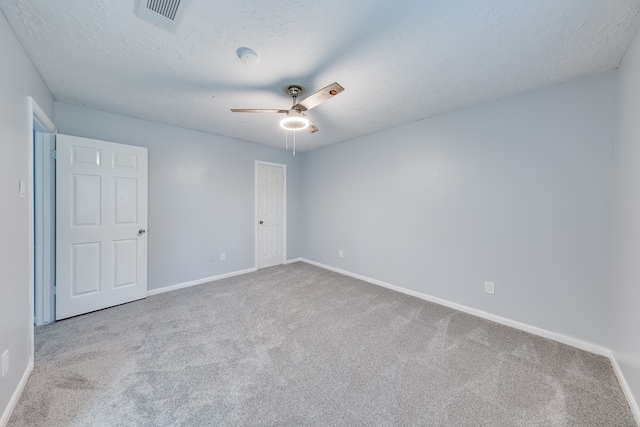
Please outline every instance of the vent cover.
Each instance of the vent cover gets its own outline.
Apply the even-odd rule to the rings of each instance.
[[[141,19],[145,20],[170,31],[174,31],[182,15],[182,13],[188,0],[138,0],[138,15]]]

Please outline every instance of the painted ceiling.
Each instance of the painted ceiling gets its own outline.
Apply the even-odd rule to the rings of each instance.
[[[0,7],[57,101],[280,147],[284,145],[285,131],[278,126],[281,114],[231,113],[230,108],[290,108],[292,99],[282,91],[288,83],[301,83],[309,94],[333,82],[341,83],[345,91],[307,112],[320,131],[313,134],[297,132],[298,150],[312,149],[534,89],[617,68],[639,24],[640,0],[352,0],[348,1],[266,0],[183,0],[176,30],[170,31],[138,18],[136,0],[0,0]],[[245,46],[258,54],[259,64],[250,65],[240,60],[236,51]]]

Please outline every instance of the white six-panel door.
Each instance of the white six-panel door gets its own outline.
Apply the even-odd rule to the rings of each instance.
[[[257,215],[258,219],[257,240],[257,247],[258,269],[284,264],[284,249],[285,201],[284,190],[285,180],[283,167],[264,164],[257,164]]]
[[[56,152],[56,316],[57,320],[147,297],[147,148],[139,147],[58,134]]]

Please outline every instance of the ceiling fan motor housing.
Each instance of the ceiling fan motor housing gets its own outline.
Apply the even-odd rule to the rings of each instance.
[[[302,94],[303,92],[302,88],[298,86],[293,85],[287,87],[287,92],[291,97],[296,98]]]

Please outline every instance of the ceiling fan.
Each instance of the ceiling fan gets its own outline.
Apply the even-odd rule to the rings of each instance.
[[[307,129],[311,133],[316,133],[319,129],[304,113],[345,90],[337,81],[327,86],[310,95],[298,103],[296,98],[304,92],[304,86],[297,84],[291,84],[284,87],[284,91],[293,98],[293,105],[289,110],[275,109],[231,109],[232,112],[265,113],[282,113],[287,115],[281,120],[280,125],[283,129],[295,131]]]

